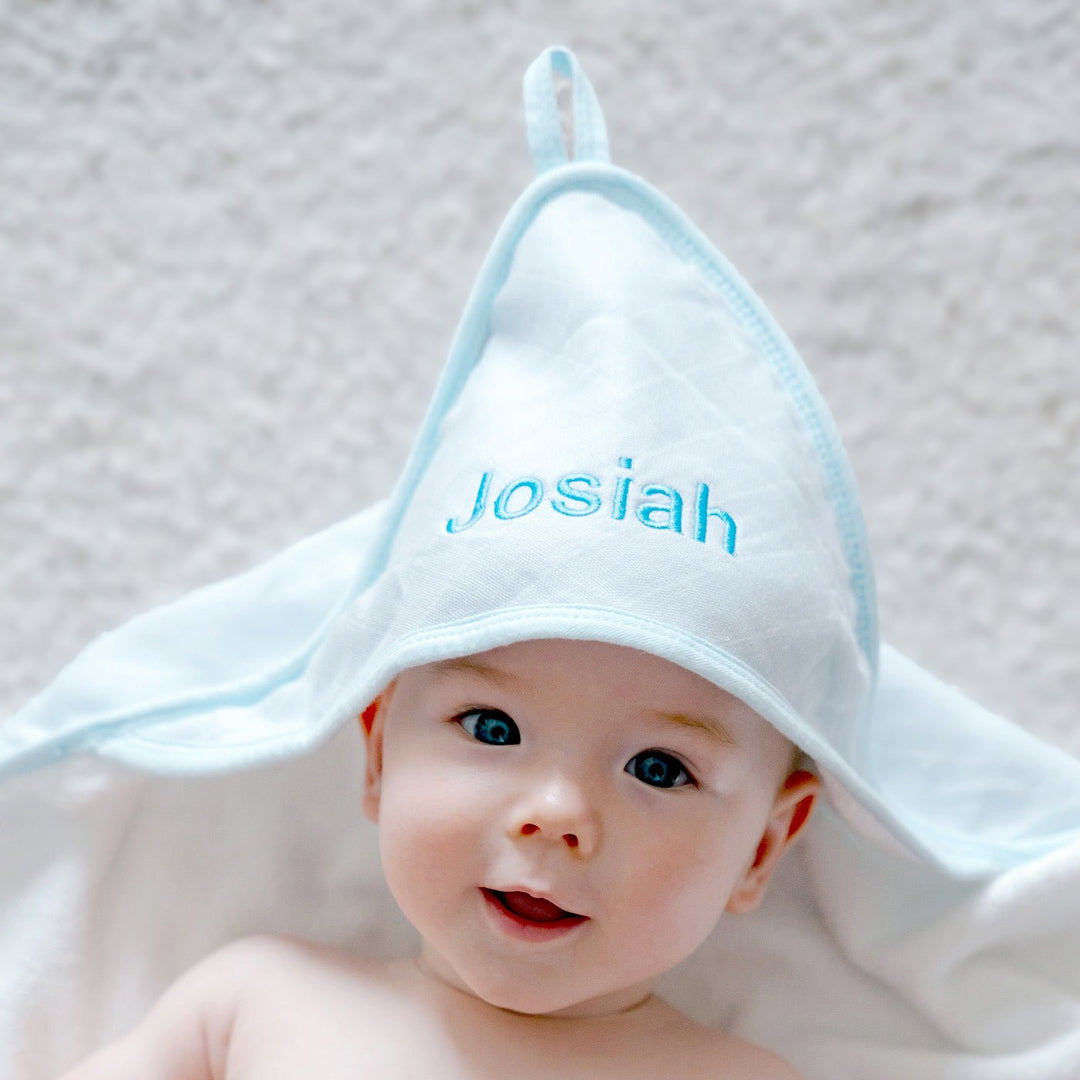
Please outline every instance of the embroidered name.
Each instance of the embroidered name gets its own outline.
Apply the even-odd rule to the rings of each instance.
[[[609,516],[615,520],[635,519],[649,528],[684,534],[684,522],[687,534],[704,545],[712,532],[729,555],[735,555],[737,524],[726,510],[709,504],[710,490],[706,483],[699,481],[687,508],[682,494],[674,487],[658,484],[641,485],[634,493],[632,514],[630,510],[631,493],[635,483],[631,458],[618,459],[619,468],[626,471],[617,476],[609,498],[600,477],[585,472],[565,474],[554,484],[554,493],[549,495],[543,479],[533,476],[520,477],[506,483],[492,499],[494,471],[482,473],[471,515],[447,519],[446,531],[451,534],[463,533],[483,518],[491,501],[493,517],[506,521],[523,517],[533,512],[546,502],[553,510],[567,517],[584,518],[601,512],[607,501]]]

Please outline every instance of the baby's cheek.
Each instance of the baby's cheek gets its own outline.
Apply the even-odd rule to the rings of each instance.
[[[713,833],[702,842],[701,833],[659,844],[649,857],[650,873],[637,875],[635,903],[640,911],[648,913],[669,940],[682,942],[688,953],[693,950],[715,927],[737,882],[741,879],[748,858],[747,843],[717,833],[713,825]]]
[[[383,786],[379,818],[379,841],[384,871],[393,891],[395,884],[433,887],[432,875],[444,876],[456,869],[463,855],[475,846],[476,838],[470,822],[474,815],[469,812],[470,800],[475,799],[475,789],[465,781],[449,777],[445,768],[421,766],[398,769]]]

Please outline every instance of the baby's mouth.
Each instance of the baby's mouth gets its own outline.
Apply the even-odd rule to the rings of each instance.
[[[514,918],[529,925],[566,927],[586,921],[588,917],[565,910],[548,900],[521,891],[503,892],[482,887],[481,890],[489,902],[496,904]]]

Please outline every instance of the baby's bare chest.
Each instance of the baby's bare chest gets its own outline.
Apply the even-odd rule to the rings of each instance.
[[[325,1080],[518,1080],[607,1080],[679,1076],[681,1080],[791,1080],[790,1069],[774,1067],[778,1060],[736,1039],[700,1028],[657,999],[622,1014],[577,1019],[522,1016],[496,1009],[466,993],[432,982],[410,963],[384,965],[305,961],[289,967],[289,977],[276,977],[248,987],[232,1023],[225,1076],[215,1080],[289,1080],[310,1076]]]
[[[227,1080],[290,1080],[308,1075],[324,1080],[503,1080],[510,1074],[517,1080],[567,1080],[574,1077],[607,1078],[657,1077],[655,1070],[640,1070],[640,1063],[608,1053],[582,1051],[569,1045],[540,1047],[496,1032],[456,1031],[427,1023],[407,1024],[381,1011],[376,1017],[344,1020],[338,1015],[324,1016],[317,1025],[306,1016],[295,1016],[269,1029],[260,1025],[239,1030],[230,1052]]]
[[[469,1014],[431,1012],[408,1001],[374,1000],[361,996],[352,1001],[303,999],[300,994],[290,1007],[280,1002],[243,1012],[236,1023],[228,1057],[227,1080],[293,1080],[301,1075],[327,1080],[504,1080],[545,1080],[574,1078],[631,1080],[675,1075],[687,1078],[708,1076],[711,1080],[739,1080],[750,1075],[735,1066],[731,1070],[696,1059],[681,1060],[685,1048],[644,1045],[636,1039],[620,1039],[616,1033],[559,1032],[497,1016],[493,1023]]]

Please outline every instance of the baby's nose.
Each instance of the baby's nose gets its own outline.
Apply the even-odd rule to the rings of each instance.
[[[522,793],[511,819],[510,831],[513,836],[558,842],[582,856],[589,856],[595,851],[599,830],[592,806],[579,785],[566,776],[554,776],[532,786]]]
[[[529,836],[542,832],[541,827],[533,822],[526,822],[521,826],[520,835]],[[564,832],[561,837],[568,847],[572,848],[576,848],[580,846],[580,842],[577,833],[571,832]]]

